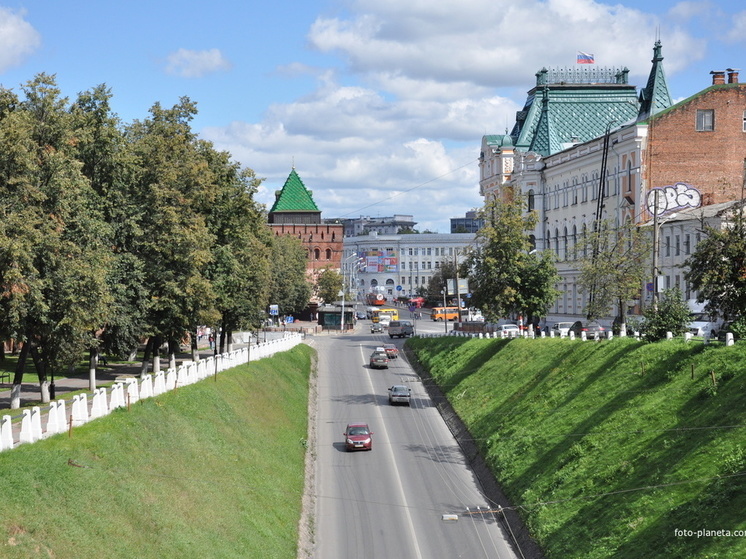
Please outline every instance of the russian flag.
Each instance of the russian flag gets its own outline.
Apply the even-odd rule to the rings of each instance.
[[[578,50],[577,57],[577,64],[594,64],[594,54],[589,54]]]

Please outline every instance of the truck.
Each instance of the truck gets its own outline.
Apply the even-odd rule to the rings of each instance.
[[[396,321],[391,321],[388,327],[388,333],[390,338],[399,337],[405,337],[412,336],[414,332],[413,327],[411,322],[407,321],[402,321],[394,320]]]

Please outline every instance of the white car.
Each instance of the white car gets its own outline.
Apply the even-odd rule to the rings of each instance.
[[[553,324],[552,329],[555,335],[562,336],[568,336],[570,329],[574,323],[572,322],[558,322]]]
[[[722,321],[718,320],[711,320],[710,316],[705,313],[692,313],[690,317],[692,321],[689,323],[688,328],[692,335],[701,337],[708,336],[713,338],[717,336],[718,331],[722,325]]]
[[[496,332],[498,334],[507,337],[517,336],[520,335],[520,330],[517,324],[502,324],[497,327]]]

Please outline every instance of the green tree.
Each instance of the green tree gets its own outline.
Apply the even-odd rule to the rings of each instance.
[[[484,314],[492,319],[514,315],[536,317],[544,315],[557,296],[555,285],[559,278],[550,253],[546,252],[540,255],[534,251],[526,232],[534,227],[537,216],[532,212],[525,215],[522,203],[518,200],[505,201],[495,200],[487,205],[482,212],[485,225],[476,235],[476,247],[471,250],[463,266],[463,272],[468,272],[473,305],[481,309]]]
[[[629,222],[618,228],[611,228],[607,222],[602,222],[598,230],[590,233],[581,244],[583,257],[579,259],[578,267],[580,272],[578,284],[589,296],[586,313],[589,320],[597,319],[609,314],[614,303],[618,307],[620,323],[625,323],[626,317],[625,309],[627,301],[639,297],[640,287],[649,272],[647,263],[651,250],[651,241],[648,234]]]
[[[698,302],[706,302],[705,310],[712,314],[720,313],[727,319],[733,319],[743,315],[746,308],[746,224],[740,204],[730,215],[725,226],[719,230],[706,226],[704,231],[706,236],[697,246],[695,251],[686,263],[688,270],[684,276],[698,295]]]
[[[642,324],[642,333],[646,340],[653,341],[664,339],[669,331],[674,335],[681,335],[688,330],[687,326],[690,320],[690,310],[679,289],[675,288],[663,291],[662,299],[656,307],[649,306],[644,313],[645,320]]]
[[[44,402],[49,400],[49,375],[72,365],[95,343],[93,331],[104,322],[110,298],[106,281],[106,271],[109,263],[108,228],[96,204],[96,197],[81,169],[73,148],[75,141],[66,99],[61,97],[53,77],[41,74],[23,86],[25,97],[19,101],[6,94],[2,95],[4,104],[1,109],[0,136],[2,187],[0,198],[6,211],[0,260],[5,292],[2,302],[5,314],[2,330],[24,343],[14,379],[12,406],[17,408],[26,359],[29,355],[34,359]]]
[[[337,271],[330,268],[325,268],[318,276],[316,284],[316,293],[318,297],[326,303],[330,303],[341,299],[339,294],[343,289],[343,276]]]
[[[259,328],[269,301],[271,276],[270,272],[271,234],[261,207],[253,198],[261,182],[250,169],[241,169],[238,163],[231,161],[229,153],[216,151],[205,141],[201,146],[202,155],[209,163],[217,188],[215,202],[211,207],[207,225],[215,240],[211,262],[208,268],[208,276],[212,282],[217,297],[216,306],[222,335],[221,347],[232,332],[243,329]],[[195,316],[195,326],[214,323],[212,316]],[[196,339],[192,336],[192,349],[196,359]]]
[[[172,362],[179,343],[194,325],[194,317],[211,311],[215,305],[215,294],[206,272],[211,261],[214,238],[205,224],[208,208],[214,203],[216,188],[208,164],[201,155],[190,123],[196,113],[196,105],[187,98],[183,98],[172,109],[164,109],[157,102],[150,110],[150,118],[132,123],[126,130],[130,150],[137,163],[130,193],[141,209],[138,219],[139,233],[136,243],[143,264],[144,284],[148,293],[147,320],[148,335],[153,339],[153,371],[160,370],[158,349],[164,341],[168,343]]]
[[[272,238],[271,251],[271,266],[270,303],[278,304],[281,314],[289,314],[300,313],[308,306],[312,293],[312,286],[307,277],[306,271],[307,261],[307,253],[300,240],[294,236],[284,235],[277,235]]]

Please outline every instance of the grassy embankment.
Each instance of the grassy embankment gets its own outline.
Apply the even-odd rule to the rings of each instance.
[[[313,350],[301,344],[293,350],[221,373],[215,382],[212,378],[138,403],[75,429],[70,439],[66,434],[0,453],[0,556],[6,558],[54,557],[59,558],[98,557],[116,558],[213,557],[295,557],[303,486],[309,374]]]
[[[699,530],[746,530],[746,342],[730,347],[677,340],[648,344],[630,339],[616,339],[609,342],[583,342],[564,339],[502,340],[450,339],[413,339],[408,342],[431,373],[469,429],[509,498],[519,510],[548,557],[568,559],[666,557],[697,557],[720,558],[746,557],[746,536],[696,535]],[[678,535],[676,530],[692,530],[692,536]]]

